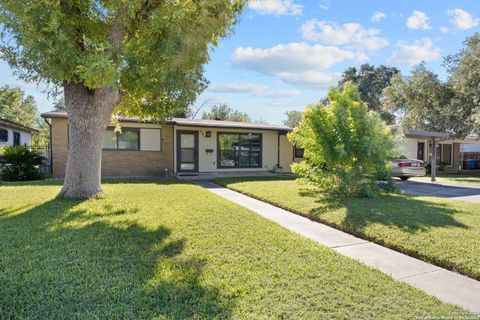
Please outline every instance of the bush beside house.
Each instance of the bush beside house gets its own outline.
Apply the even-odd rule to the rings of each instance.
[[[25,181],[41,179],[43,176],[39,171],[39,167],[44,160],[42,155],[38,152],[29,150],[26,146],[5,146],[0,152],[0,179],[7,181]]]

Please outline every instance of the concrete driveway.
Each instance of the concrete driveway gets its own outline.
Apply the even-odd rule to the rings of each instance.
[[[474,187],[457,186],[449,185],[445,185],[434,183],[427,182],[407,181],[402,181],[398,180],[398,184],[401,190],[406,193],[411,194],[417,195],[437,197],[444,198],[448,198],[454,200],[459,200],[476,203],[480,203],[480,188]]]

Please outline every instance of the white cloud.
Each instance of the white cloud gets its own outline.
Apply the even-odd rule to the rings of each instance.
[[[341,73],[335,73],[316,71],[303,71],[305,72],[294,73],[288,72],[280,73],[279,76],[283,81],[295,85],[305,86],[311,88],[324,89],[337,84],[341,77]]]
[[[263,49],[248,47],[240,47],[235,50],[232,59],[233,63],[246,69],[254,70],[262,73],[271,74],[286,71],[304,71],[314,69],[320,69],[324,70],[329,68],[335,64],[348,60],[359,59],[363,61],[365,56],[356,52],[339,48],[334,46],[312,45],[305,43],[294,43],[280,44],[267,49]]]
[[[415,42],[410,44],[406,43],[399,43],[399,49],[389,58],[387,62],[393,64],[405,64],[411,66],[420,63],[424,61],[431,61],[440,59],[441,53],[441,49],[433,47],[433,43],[431,39],[427,38]]]
[[[440,26],[440,31],[443,33],[448,33],[449,31],[448,27],[446,27],[442,26],[441,28]]]
[[[381,20],[386,18],[386,14],[382,12],[378,11],[375,11],[371,18],[372,23],[373,22],[377,22],[381,21]]]
[[[416,29],[427,30],[431,28],[429,22],[429,18],[426,13],[419,11],[415,10],[412,14],[407,20],[406,24],[409,29]]]
[[[270,48],[263,49],[248,47],[243,47],[237,48],[232,56],[232,63],[237,66],[260,73],[276,77],[287,83],[325,88],[336,83],[338,77],[335,73],[322,72],[336,64],[349,60],[355,60],[361,62],[368,58],[363,54],[356,52],[339,48],[334,46],[312,45],[305,43],[290,43],[288,44],[280,44]]]
[[[470,29],[479,25],[480,25],[480,19],[475,17],[468,12],[464,10],[460,9],[450,9],[452,10],[447,10],[447,14],[453,18],[449,21],[453,24],[459,29],[464,30]]]
[[[328,10],[330,7],[330,0],[321,0],[319,6],[322,10]]]
[[[263,15],[267,15],[269,14],[277,16],[290,15],[301,15],[303,10],[303,6],[294,2],[294,0],[252,0],[249,4],[250,9],[254,10]]]
[[[249,83],[241,82],[236,83],[216,84],[211,84],[207,89],[212,92],[227,93],[239,93],[250,94],[257,97],[276,98],[283,98],[296,96],[301,93],[297,90],[271,90],[268,86],[260,84]]]
[[[347,23],[340,26],[333,22],[321,21],[313,19],[305,22],[301,28],[302,34],[304,39],[318,42],[326,44],[339,45],[345,45],[354,48],[366,49],[370,51],[375,51],[388,45],[389,43],[387,39],[377,36],[382,32],[378,29],[364,29],[359,23]]]

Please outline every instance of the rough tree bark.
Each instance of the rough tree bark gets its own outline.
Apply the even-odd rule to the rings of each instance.
[[[65,104],[69,120],[69,146],[64,185],[61,192],[66,198],[79,198],[84,199],[98,196],[102,192],[101,185],[101,172],[102,138],[105,131],[111,118],[112,113],[115,107],[119,103],[120,97],[119,90],[112,86],[105,86],[99,89],[91,90],[80,84],[64,84]]]

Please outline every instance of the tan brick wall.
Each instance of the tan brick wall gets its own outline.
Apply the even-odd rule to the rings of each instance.
[[[51,119],[52,129],[52,151],[53,177],[58,178],[63,178],[65,174],[66,163],[67,159],[68,147],[68,123],[66,119]]]
[[[173,174],[173,125],[162,125],[161,130],[162,143],[161,147],[161,151],[103,151],[102,156],[102,176],[107,177],[149,176],[163,176],[166,167],[168,168],[169,174]],[[63,178],[65,174],[65,170],[68,150],[68,127],[66,119],[52,119],[52,134],[53,172],[53,176],[57,178]],[[138,124],[137,128],[154,126],[146,124]],[[127,127],[133,127],[133,124],[128,124]]]

